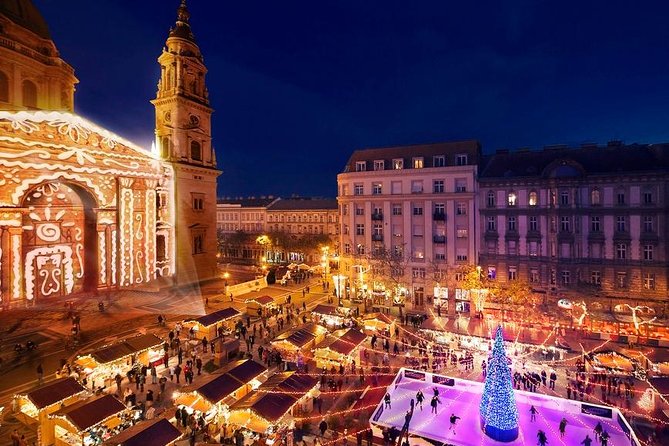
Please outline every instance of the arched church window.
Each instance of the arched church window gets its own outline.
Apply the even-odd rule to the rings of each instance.
[[[0,102],[9,102],[9,80],[7,76],[4,72],[0,71]]]
[[[192,141],[191,144],[191,159],[194,160],[201,161],[202,159],[202,152],[200,143],[196,141]]]
[[[31,81],[25,80],[22,87],[23,101],[23,105],[28,108],[33,109],[37,108],[37,88],[35,84]]]

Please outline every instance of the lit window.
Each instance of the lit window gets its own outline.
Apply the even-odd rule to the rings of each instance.
[[[531,191],[529,194],[529,198],[528,202],[529,206],[536,206],[538,203],[538,196],[536,191]]]
[[[397,158],[399,159],[393,159],[392,161],[392,165],[393,169],[398,170],[404,169],[403,168],[403,159],[401,158]]]
[[[591,191],[591,205],[596,206],[600,205],[601,201],[600,192],[600,190],[596,188]]]
[[[517,201],[517,197],[515,193],[513,192],[509,192],[507,196],[507,203],[509,207],[513,207],[516,206]]]
[[[424,166],[424,159],[421,157],[416,157],[412,159],[413,168],[416,169],[422,169]]]
[[[373,194],[378,195],[382,194],[382,183],[373,183]]]

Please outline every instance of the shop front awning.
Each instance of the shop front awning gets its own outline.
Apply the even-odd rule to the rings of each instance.
[[[106,395],[99,398],[91,399],[79,402],[64,408],[49,416],[53,418],[65,418],[79,433],[97,425],[122,412],[126,409],[125,405],[113,395]]]
[[[38,410],[40,410],[61,402],[66,399],[87,391],[75,378],[68,378],[60,379],[46,385],[37,388],[24,395],[16,395],[20,397],[24,396],[33,403]]]
[[[329,335],[327,339],[315,347],[316,351],[323,349],[328,349],[342,355],[350,355],[358,346],[364,342],[367,336],[363,333],[354,329],[344,329],[342,330],[338,330]]]
[[[261,296],[246,300],[246,304],[254,302],[264,307],[272,304],[275,302],[273,297],[266,295],[262,296]]]
[[[127,429],[103,443],[104,446],[165,446],[170,445],[182,437],[182,433],[165,418],[143,422]]]
[[[212,404],[216,404],[264,373],[268,368],[250,359],[245,360],[239,360],[227,365],[223,372],[206,382],[190,388],[186,387],[183,391],[190,391],[195,392]]]
[[[234,308],[229,307],[218,311],[201,316],[197,318],[191,319],[187,319],[183,322],[194,322],[205,327],[208,327],[224,321],[229,320],[241,316],[240,312]]]
[[[117,343],[100,348],[92,352],[88,355],[92,358],[99,364],[105,364],[117,361],[134,354],[139,353],[152,348],[157,348],[162,346],[163,342],[160,338],[153,334],[146,334],[125,339]]]

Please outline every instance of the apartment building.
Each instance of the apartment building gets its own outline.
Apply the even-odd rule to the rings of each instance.
[[[593,290],[611,298],[610,305],[666,299],[668,274],[667,217],[669,162],[669,145],[625,145],[614,141],[603,147],[589,144],[576,149],[560,146],[548,147],[541,151],[500,151],[481,160],[478,191],[480,218],[478,229],[480,240],[480,265],[485,274],[500,281],[523,279],[529,281],[534,288],[552,291]]]
[[[398,275],[396,282],[403,284],[401,291],[408,302],[422,308],[426,297],[433,294],[433,289],[446,279],[446,272],[460,265],[476,262],[478,253],[477,222],[478,217],[476,176],[480,154],[480,144],[476,141],[457,142],[357,150],[350,157],[343,172],[337,176],[340,226],[341,273],[347,276],[353,297],[375,293],[380,285],[375,282],[375,260],[389,255],[397,265],[391,274]]]

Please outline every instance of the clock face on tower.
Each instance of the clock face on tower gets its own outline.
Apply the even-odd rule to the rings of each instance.
[[[193,126],[199,126],[199,118],[195,115],[190,115],[190,124]]]
[[[166,111],[163,116],[165,122],[168,123],[171,121],[171,113],[168,111]]]

